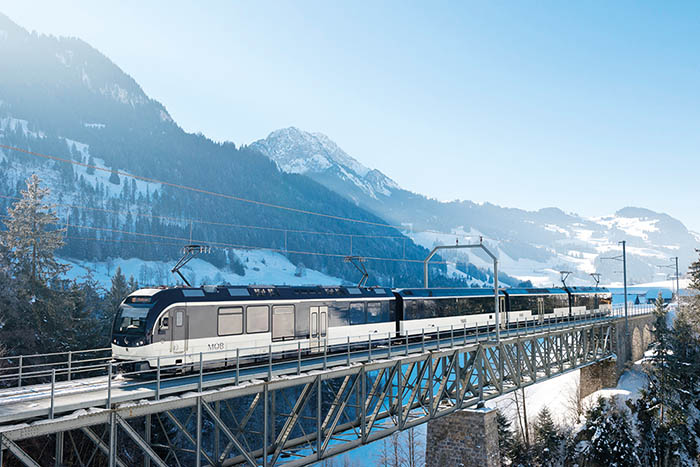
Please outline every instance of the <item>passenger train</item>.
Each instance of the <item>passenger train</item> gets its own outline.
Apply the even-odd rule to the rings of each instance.
[[[277,351],[302,351],[310,353],[333,349],[333,344],[362,343],[394,337],[411,338],[433,337],[439,332],[460,329],[484,331],[496,328],[494,289],[400,289],[333,286],[300,287],[295,286],[204,286],[199,288],[180,287],[138,290],[129,295],[121,304],[114,321],[111,344],[113,358],[118,361],[143,361],[155,368],[159,356],[161,366],[197,363],[201,353],[204,360],[217,360],[235,355],[246,357],[267,354],[270,344]],[[504,329],[558,320],[607,315],[611,312],[612,294],[606,288],[570,287],[566,288],[507,288],[499,292],[500,324]]]

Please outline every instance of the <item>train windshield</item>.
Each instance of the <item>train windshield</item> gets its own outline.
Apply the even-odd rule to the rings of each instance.
[[[147,315],[151,305],[137,304],[131,304],[127,305],[123,305],[120,307],[115,319],[113,331],[116,334],[139,334],[143,335],[145,332]]]

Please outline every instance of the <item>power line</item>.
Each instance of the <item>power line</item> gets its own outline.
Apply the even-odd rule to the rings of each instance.
[[[89,164],[55,156],[35,152],[7,145],[0,144],[0,148],[19,152],[25,154],[47,159],[71,164],[118,175],[135,179],[151,183],[155,183],[180,189],[198,193],[252,204],[265,207],[277,209],[303,214],[368,225],[398,229],[398,227],[390,224],[356,219],[346,217],[285,206],[270,203],[217,192],[175,183],[163,181],[154,178],[135,175],[117,170],[109,169],[92,164]]]
[[[315,252],[299,250],[292,250],[279,248],[220,242],[213,242],[202,239],[192,239],[196,242],[211,245],[215,248],[223,250],[228,248],[239,249],[262,250],[282,253],[340,258],[345,258],[348,254]],[[157,239],[170,240],[174,240],[184,242],[190,242],[188,238],[146,233],[127,231],[105,227],[99,227],[82,225],[59,221],[51,223],[56,225],[70,227],[128,235]],[[363,256],[366,260],[417,263],[423,263],[423,260],[400,258],[368,256]],[[447,262],[435,262],[432,264],[447,264]],[[94,239],[98,241],[106,240],[108,239]],[[0,216],[6,218],[9,216]]]
[[[199,188],[160,180],[153,178],[136,175],[120,171],[55,156],[35,152],[7,145],[0,144],[0,148],[16,151],[25,154],[93,169],[108,173],[114,172],[119,175],[151,183],[156,183],[194,192],[258,205],[293,212],[345,221],[390,228],[400,231],[405,227],[390,224],[356,219],[274,204],[240,197]],[[370,238],[402,238],[408,236],[387,236],[355,234],[348,234],[333,232],[298,231],[296,232],[302,233],[352,236]],[[412,233],[430,233],[464,239],[475,238],[475,236],[463,235],[427,230],[413,230]],[[239,227],[252,228],[269,228],[257,226],[244,226]],[[215,225],[213,221],[200,221],[208,223]],[[293,229],[280,229],[282,230],[293,231]]]
[[[118,210],[62,203],[53,203],[54,206],[87,210],[107,213],[111,214],[126,215],[130,214],[137,217],[144,217],[186,224],[194,223],[226,227],[273,231],[280,232],[286,232],[306,234],[364,238],[405,239],[409,237],[402,235],[385,235],[357,234],[304,230],[274,227],[249,225],[211,221],[189,218],[182,218],[151,214],[143,212],[132,212],[128,210]],[[0,194],[0,198],[11,200],[19,200],[22,198]],[[136,206],[140,209],[145,209],[141,206]]]

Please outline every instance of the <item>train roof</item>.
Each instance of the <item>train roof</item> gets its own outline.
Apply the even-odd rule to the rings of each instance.
[[[454,297],[477,296],[494,296],[494,288],[440,288],[428,289],[422,288],[408,289],[398,289],[394,291],[400,296],[409,298],[414,297],[420,298],[433,297]],[[504,295],[501,290],[498,295]]]
[[[559,288],[508,288],[504,291],[510,295],[542,295],[563,294],[567,294],[566,290]]]
[[[592,293],[597,294],[603,294],[612,293],[607,288],[603,287],[581,286],[577,286],[579,287],[573,286],[575,287],[568,287],[570,292],[573,294],[590,294]]]
[[[176,300],[184,298],[193,301],[244,299],[248,300],[265,299],[290,299],[359,298],[394,297],[390,288],[373,288],[337,286],[291,286],[251,285],[249,286],[212,286],[190,287],[174,287],[158,289],[140,289],[129,295],[127,302],[135,297],[148,297],[152,302],[162,297]]]

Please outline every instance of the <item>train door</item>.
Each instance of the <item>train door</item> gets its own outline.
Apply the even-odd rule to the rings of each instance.
[[[538,310],[537,311],[539,319],[539,323],[542,324],[544,321],[544,298],[542,297],[538,297],[537,302],[537,306]]]
[[[317,350],[323,348],[325,345],[327,335],[328,319],[328,306],[323,306],[315,307],[311,306],[309,310],[310,340],[309,345],[311,350]]]
[[[506,308],[505,297],[501,296],[500,298],[499,296],[499,306],[500,314],[499,319],[500,323],[500,327],[504,329],[507,329],[508,325],[508,314]]]
[[[171,353],[183,353],[187,351],[187,347],[188,331],[186,309],[185,307],[174,307],[169,312],[169,324],[172,331],[171,348]]]

